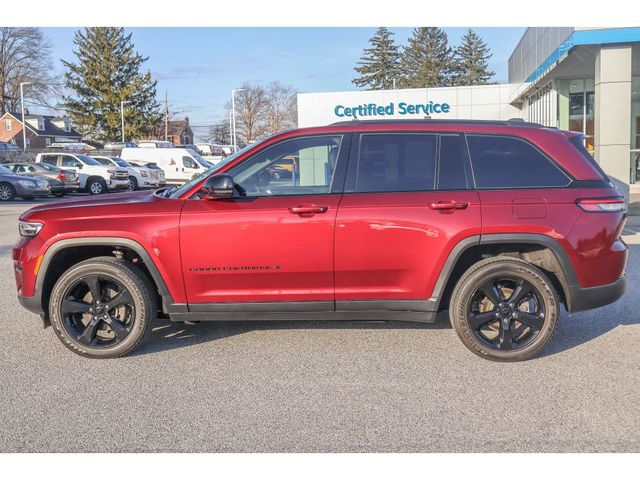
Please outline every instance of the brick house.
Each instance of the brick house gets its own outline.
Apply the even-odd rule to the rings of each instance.
[[[25,114],[27,148],[43,148],[53,143],[60,142],[81,142],[82,138],[81,134],[74,130],[69,117],[61,116],[54,116],[31,114]],[[0,118],[0,141],[13,143],[22,148],[23,144],[23,127],[20,113],[6,112]]]
[[[166,127],[167,136],[166,140],[170,141],[175,145],[194,144],[194,135],[189,123],[189,118],[186,117],[182,120],[169,121]],[[165,138],[165,122],[163,121],[156,127],[156,138],[164,140]]]

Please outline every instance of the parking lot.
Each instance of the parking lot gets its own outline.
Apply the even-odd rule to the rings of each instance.
[[[618,303],[595,311],[563,316],[558,332],[541,356],[521,364],[492,364],[473,355],[460,342],[446,320],[431,324],[368,322],[266,322],[178,324],[160,322],[141,349],[124,359],[93,361],[74,355],[59,342],[51,328],[43,330],[39,318],[20,307],[16,297],[10,253],[17,237],[16,217],[35,202],[15,202],[0,205],[0,428],[0,452],[206,451],[211,452],[349,452],[388,451],[453,452],[640,451],[640,295],[640,217],[631,217],[624,239],[630,244],[628,293]]]

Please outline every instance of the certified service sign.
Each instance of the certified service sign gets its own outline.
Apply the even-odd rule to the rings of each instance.
[[[421,115],[446,114],[450,112],[450,105],[447,103],[439,103],[430,101],[426,103],[414,103],[398,102],[400,103],[391,102],[385,105],[379,105],[371,103],[352,106],[336,105],[334,109],[334,114],[338,117],[360,118],[365,117],[381,117],[398,115],[402,116],[409,115]]]

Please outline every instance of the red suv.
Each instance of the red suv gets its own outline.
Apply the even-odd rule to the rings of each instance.
[[[626,201],[586,151],[580,134],[514,121],[356,121],[283,132],[244,149],[182,187],[67,201],[34,207],[19,218],[21,239],[12,252],[20,303],[52,324],[61,341],[74,352],[90,357],[117,357],[139,345],[157,315],[174,321],[302,319],[434,321],[437,312],[448,310],[454,329],[464,344],[478,356],[501,361],[523,360],[536,354],[549,341],[558,324],[562,303],[570,313],[612,303],[624,293],[627,247],[620,237],[626,217]],[[274,177],[273,167],[285,163],[293,165],[291,175]]]

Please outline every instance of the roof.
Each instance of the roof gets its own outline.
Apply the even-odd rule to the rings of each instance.
[[[180,120],[174,120],[167,122],[167,132],[169,136],[178,135],[182,134],[185,129],[190,129],[189,120],[187,118]],[[165,121],[161,121],[157,126],[156,131],[164,135],[165,130]]]
[[[25,115],[25,119],[43,118],[44,122],[44,130],[38,130],[28,123],[26,124],[27,128],[37,135],[40,136],[68,137],[79,138],[83,136],[72,127],[69,132],[57,126],[52,123],[53,120],[61,120],[65,118],[47,115],[38,115],[31,114]],[[20,122],[22,117],[20,113],[12,112],[6,112]]]
[[[548,128],[538,123],[527,122],[521,119],[516,119],[506,120],[476,120],[454,119],[397,119],[375,120],[361,120],[341,121],[330,124],[330,126],[368,125],[403,124],[428,124],[481,125],[510,126],[534,127],[541,128]]]

